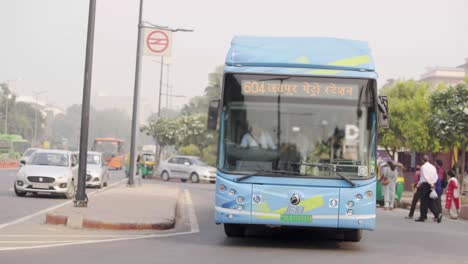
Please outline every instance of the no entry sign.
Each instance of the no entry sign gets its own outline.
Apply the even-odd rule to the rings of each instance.
[[[158,29],[150,29],[146,28],[144,36],[144,54],[154,56],[170,56],[171,51],[172,37],[172,32]]]

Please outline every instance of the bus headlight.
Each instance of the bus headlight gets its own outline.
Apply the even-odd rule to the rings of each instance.
[[[238,205],[237,208],[237,210],[241,211],[245,208],[241,205]]]
[[[225,186],[221,184],[222,185],[219,185],[218,189],[220,192],[224,192],[226,189],[226,187]]]
[[[234,189],[230,189],[228,193],[229,193],[229,195],[233,196],[234,194],[235,196],[236,192]]]
[[[236,203],[242,204],[244,202],[244,198],[242,196],[238,196],[236,200],[238,202]]]
[[[363,198],[363,196],[361,194],[357,194],[355,197],[357,201],[361,201]]]
[[[354,202],[352,201],[348,201],[347,205],[350,209],[351,208],[354,206]]]
[[[351,209],[347,210],[347,214],[348,216],[352,216],[353,215],[353,211],[354,210]]]
[[[367,198],[371,198],[373,196],[373,192],[371,191],[367,191],[365,194]]]

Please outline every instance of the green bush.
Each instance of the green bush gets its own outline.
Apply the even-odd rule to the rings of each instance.
[[[183,155],[194,156],[200,157],[201,155],[201,153],[197,146],[193,144],[188,144],[190,145],[183,146],[178,149],[178,152]]]
[[[216,145],[210,145],[203,149],[203,155],[202,157],[205,162],[212,166],[214,166],[216,165],[217,153],[217,149]]]

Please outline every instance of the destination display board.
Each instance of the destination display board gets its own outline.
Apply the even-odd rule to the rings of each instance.
[[[276,80],[272,81],[243,80],[241,83],[242,89],[242,94],[245,96],[278,96],[278,95],[290,97],[308,97],[331,98],[356,99],[359,94],[359,85],[355,84],[347,84],[331,82],[297,81],[280,81]]]

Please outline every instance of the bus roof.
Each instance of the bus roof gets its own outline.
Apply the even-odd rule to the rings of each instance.
[[[315,75],[328,75],[342,71],[374,72],[375,69],[369,46],[366,42],[362,41],[334,38],[312,37],[268,37],[238,36],[233,38],[226,60],[226,66],[268,67],[295,68],[309,69],[309,73]]]
[[[124,140],[115,138],[107,137],[103,138],[95,138],[95,141],[104,141],[119,142],[124,142]]]

